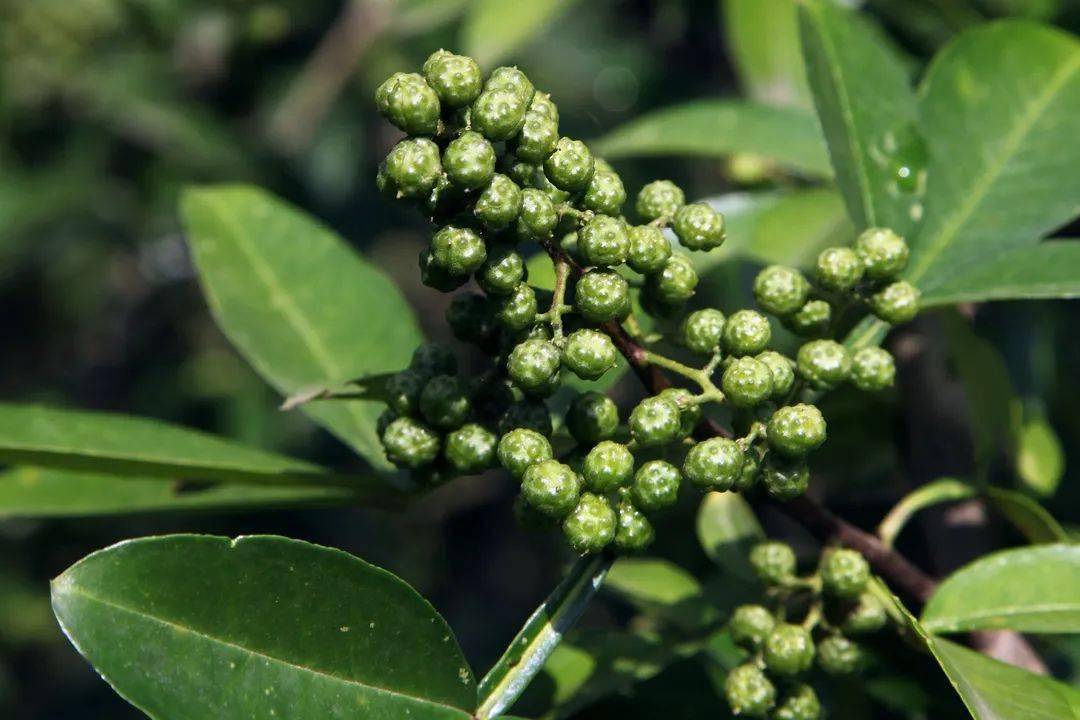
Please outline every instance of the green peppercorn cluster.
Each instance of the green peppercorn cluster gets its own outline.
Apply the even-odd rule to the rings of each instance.
[[[747,653],[747,660],[730,672],[725,682],[725,695],[734,715],[782,720],[816,720],[822,716],[821,704],[805,676],[815,666],[828,675],[852,675],[866,666],[866,653],[852,637],[876,632],[885,627],[888,618],[882,602],[868,590],[870,570],[866,560],[856,550],[832,549],[823,553],[815,573],[799,577],[795,553],[789,545],[770,540],[753,547],[748,560],[766,590],[762,604],[744,604],[734,610],[727,624],[733,641]]]

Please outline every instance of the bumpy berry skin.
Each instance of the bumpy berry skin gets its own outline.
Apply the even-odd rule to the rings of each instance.
[[[390,152],[385,160],[387,174],[401,194],[406,197],[419,198],[430,192],[434,188],[442,173],[442,169],[438,147],[434,142],[425,138],[409,138],[399,142]]]
[[[865,664],[865,656],[858,644],[841,635],[835,635],[824,639],[818,644],[817,665],[826,673],[830,675],[848,675],[856,672]]]
[[[434,134],[438,128],[440,112],[439,96],[420,75],[413,73],[395,73],[376,90],[376,104],[381,114],[397,127],[410,135],[425,135]]]
[[[420,395],[429,378],[430,377],[412,369],[408,369],[397,373],[388,380],[385,388],[388,406],[399,415],[411,415],[416,413]]]
[[[533,84],[521,70],[516,67],[508,66],[501,66],[492,71],[485,86],[486,90],[506,90],[512,92],[521,98],[527,107],[532,103],[535,91]]]
[[[856,252],[862,260],[866,276],[872,280],[887,280],[895,277],[904,270],[907,264],[909,253],[908,247],[904,239],[888,228],[869,228],[856,239],[854,247]]]
[[[777,626],[768,636],[765,641],[763,654],[766,665],[770,672],[784,676],[793,676],[806,671],[812,666],[815,652],[814,643],[809,631],[798,625],[784,623]]]
[[[775,627],[776,621],[772,613],[763,606],[751,604],[737,607],[733,612],[729,621],[729,629],[733,639],[736,644],[748,650],[754,650],[760,647]]]
[[[542,163],[555,151],[560,137],[558,123],[540,112],[531,109],[526,112],[524,124],[519,134],[512,143],[515,155],[526,162],[538,164]]]
[[[564,137],[559,140],[554,152],[544,162],[544,172],[549,181],[557,188],[564,191],[574,193],[585,189],[593,176],[595,168],[595,162],[591,153],[584,142]]]
[[[445,318],[455,338],[463,342],[484,345],[489,342],[497,329],[494,308],[488,299],[476,293],[461,293],[454,296],[445,313]]]
[[[768,366],[755,358],[747,357],[739,357],[724,370],[721,381],[721,387],[728,400],[734,407],[745,408],[753,407],[765,401],[772,393],[772,374]]]
[[[873,312],[880,319],[891,324],[901,324],[911,321],[919,313],[921,292],[907,281],[897,281],[888,285],[870,298],[870,305]]]
[[[617,508],[618,523],[614,541],[615,547],[621,551],[630,553],[641,552],[651,545],[655,537],[655,530],[646,516],[642,513],[630,502],[624,499]]]
[[[604,215],[598,215],[588,222],[579,232],[579,240],[578,249],[580,257],[588,265],[605,267],[619,265],[625,262],[629,249],[629,240],[624,225],[620,220]]]
[[[567,338],[563,351],[563,364],[580,378],[587,380],[596,380],[615,365],[619,353],[610,337],[599,331],[588,329],[573,331]]]
[[[739,310],[728,317],[725,323],[722,336],[722,344],[725,351],[734,356],[756,355],[766,349],[771,338],[771,329],[768,319],[762,314],[752,310]]]
[[[566,417],[566,425],[572,436],[582,445],[590,445],[613,436],[619,426],[619,417],[616,405],[610,398],[599,392],[590,391],[578,395],[571,404]]]
[[[492,142],[505,141],[509,140],[518,134],[524,126],[527,105],[519,95],[509,90],[493,89],[483,91],[472,105],[471,116],[473,128]]]
[[[668,305],[678,305],[688,300],[694,295],[699,278],[691,263],[686,257],[675,255],[667,260],[661,270],[647,277],[646,291],[657,300]]]
[[[495,314],[496,319],[505,327],[513,331],[522,331],[532,326],[535,322],[537,311],[537,301],[535,292],[531,286],[522,281],[513,291],[510,295],[498,299]]]
[[[764,718],[775,705],[777,694],[776,688],[763,671],[751,662],[732,669],[724,683],[725,697],[733,714],[741,717]]]
[[[694,485],[703,490],[727,491],[733,487],[742,470],[744,460],[743,452],[733,440],[722,438],[711,438],[696,444],[687,454],[683,464],[683,473]]]
[[[474,473],[490,468],[494,463],[498,438],[494,433],[481,425],[474,423],[468,423],[449,433],[446,438],[444,453],[447,460],[456,471],[463,473]]]
[[[681,480],[681,476],[678,468],[664,460],[652,460],[643,464],[635,474],[630,494],[635,507],[646,513],[656,512],[674,505],[678,498],[678,492]]]
[[[410,361],[409,368],[425,377],[431,377],[437,375],[453,375],[457,373],[458,366],[457,359],[449,349],[440,343],[428,342],[420,345],[415,349]]]
[[[767,585],[778,585],[794,577],[796,568],[796,557],[791,547],[785,543],[774,541],[767,541],[755,545],[748,557],[752,568],[760,580]]]
[[[629,286],[625,279],[613,272],[603,271],[593,271],[586,274],[578,280],[575,287],[574,300],[575,307],[586,320],[597,323],[604,322],[625,316],[630,307]]]
[[[758,304],[767,312],[780,317],[788,316],[800,309],[806,303],[810,289],[809,283],[801,273],[794,269],[778,265],[772,265],[765,268],[756,276],[753,286],[753,293]]]
[[[528,340],[517,345],[511,352],[507,362],[507,372],[511,380],[524,392],[536,395],[546,395],[553,391],[559,380],[561,359],[558,347],[553,343],[542,340]]]
[[[437,231],[432,238],[431,248],[435,262],[447,273],[454,276],[467,276],[478,270],[487,258],[486,245],[481,237],[472,229],[454,226],[446,226]]]
[[[811,686],[804,684],[799,684],[788,691],[782,699],[780,705],[772,712],[772,720],[819,720],[823,711],[820,702]]]
[[[774,351],[766,351],[756,356],[756,359],[764,364],[769,368],[772,380],[772,398],[784,398],[793,389],[795,378],[795,371],[791,362],[783,355]]]
[[[628,235],[630,242],[627,263],[634,271],[643,274],[651,274],[662,270],[671,256],[672,252],[670,243],[659,228],[646,225],[633,226],[628,229]]]
[[[668,398],[656,396],[643,399],[630,414],[629,423],[632,436],[642,447],[653,447],[667,444],[677,439],[681,432],[681,418],[680,409],[677,404]]]
[[[838,548],[828,552],[823,561],[821,569],[821,575],[823,591],[835,597],[846,599],[853,599],[859,597],[865,589],[870,577],[870,569],[868,564],[861,554],[856,551],[843,548]]]
[[[454,376],[442,375],[435,377],[428,381],[420,395],[418,405],[420,412],[426,421],[436,428],[453,429],[463,425],[471,411],[471,403],[460,381]]]
[[[558,216],[554,204],[550,198],[540,190],[528,188],[522,192],[522,202],[519,223],[519,227],[532,238],[543,238],[550,235],[558,222]]]
[[[875,347],[867,347],[856,352],[852,360],[851,382],[861,391],[874,392],[884,390],[892,386],[895,382],[896,370],[895,362],[892,355],[884,349]]]
[[[801,337],[820,337],[828,332],[832,318],[832,306],[826,301],[818,299],[808,301],[794,313],[786,317],[782,321],[785,327],[795,334]]]
[[[693,394],[685,388],[670,387],[662,391],[658,396],[670,400],[680,409],[680,426],[679,439],[687,437],[691,434],[703,415],[700,406],[693,401]]]
[[[442,292],[451,292],[467,282],[468,276],[457,276],[447,273],[436,261],[431,248],[425,248],[419,253],[418,262],[422,284]]]
[[[768,494],[773,498],[780,501],[789,501],[805,493],[809,485],[809,468],[804,460],[789,461],[777,456],[770,454],[767,459],[762,474],[762,480]]]
[[[428,57],[423,66],[423,75],[428,84],[445,104],[454,108],[466,106],[475,100],[483,89],[483,79],[480,67],[472,58],[451,53],[445,50],[439,50]]]
[[[498,443],[497,450],[499,462],[514,478],[519,479],[523,476],[528,467],[553,458],[553,450],[548,439],[538,432],[527,428],[516,428],[504,434]]]
[[[686,316],[681,324],[679,332],[679,338],[682,344],[692,352],[703,355],[711,355],[718,349],[725,323],[725,316],[721,311],[710,308],[706,308],[692,312]]]
[[[489,141],[477,132],[467,131],[449,143],[442,156],[442,166],[451,182],[464,189],[472,190],[484,187],[493,179],[496,158],[494,149]]]
[[[786,457],[794,459],[800,458],[819,447],[826,440],[826,423],[819,409],[815,405],[799,404],[780,408],[774,412],[767,425],[767,435],[770,448]]]
[[[383,445],[388,459],[397,466],[408,468],[418,468],[431,463],[438,457],[440,446],[440,437],[435,431],[418,421],[408,417],[400,417],[389,424],[382,436]]]
[[[543,400],[533,399],[511,405],[498,420],[498,431],[504,434],[518,428],[529,429],[549,438],[552,434],[553,430],[550,412]]]
[[[475,278],[478,285],[489,295],[501,296],[511,294],[524,279],[526,270],[525,263],[522,257],[514,251],[508,248],[498,248],[488,255],[483,265],[476,271]]]
[[[802,345],[798,350],[796,359],[798,372],[813,388],[821,390],[831,390],[843,383],[850,375],[852,363],[851,357],[847,349],[841,344],[831,340],[815,340]]]
[[[848,292],[857,285],[862,278],[864,270],[862,259],[854,250],[846,247],[830,247],[822,251],[817,257],[815,267],[815,277],[819,285],[824,289],[836,292]]]
[[[522,494],[531,506],[545,515],[558,519],[564,518],[577,506],[580,494],[580,480],[570,467],[555,460],[547,460],[531,466],[524,473],[522,483]]]
[[[723,216],[705,203],[693,203],[682,207],[677,210],[673,219],[672,228],[684,248],[696,251],[706,251],[719,247],[726,238],[725,222]]]
[[[598,552],[611,543],[615,538],[618,521],[616,511],[606,498],[585,492],[574,509],[563,522],[564,534],[572,550],[579,554],[588,554]]]
[[[663,218],[672,218],[675,214],[685,203],[685,196],[680,187],[668,180],[657,180],[642,187],[636,199],[635,208],[636,212],[646,223]]]
[[[626,192],[620,176],[614,172],[597,170],[590,181],[581,200],[582,204],[585,208],[604,215],[617,216],[626,200]]]
[[[523,195],[521,190],[516,183],[507,176],[500,174],[495,174],[487,188],[479,195],[473,208],[474,217],[486,228],[490,230],[500,230],[507,227],[518,218],[521,212]]]
[[[560,117],[558,109],[556,105],[551,99],[549,94],[538,91],[534,93],[532,101],[529,106],[529,110],[546,117],[557,123],[559,122]]]
[[[596,444],[586,455],[582,463],[582,475],[586,487],[594,492],[603,494],[628,485],[632,479],[634,466],[634,457],[626,446],[609,440],[605,440]]]
[[[759,481],[761,476],[761,465],[755,452],[748,452],[744,454],[742,470],[732,489],[738,492],[747,492],[755,487]]]
[[[848,609],[841,626],[844,632],[851,635],[868,634],[879,631],[887,624],[888,618],[882,602],[875,596],[867,592],[863,592],[853,606]]]

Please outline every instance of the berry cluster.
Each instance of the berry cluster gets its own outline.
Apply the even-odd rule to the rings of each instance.
[[[796,576],[796,558],[791,546],[770,540],[754,547],[750,555],[751,566],[766,587],[766,603],[738,606],[727,624],[734,642],[749,653],[750,659],[730,672],[725,682],[725,694],[733,714],[777,720],[816,720],[823,714],[816,694],[803,676],[815,665],[829,675],[847,675],[859,672],[866,664],[865,652],[850,637],[879,631],[888,623],[885,608],[877,598],[866,590],[871,574],[866,560],[856,551],[835,548],[824,553],[815,574],[804,577]],[[798,623],[789,620],[794,612],[803,618]]]
[[[859,389],[879,390],[891,385],[895,370],[890,354],[874,347],[851,355],[841,344],[820,337],[805,344],[794,360],[768,348],[773,333],[767,316],[751,309],[727,315],[711,307],[677,318],[699,281],[688,255],[673,251],[671,238],[688,251],[710,251],[725,242],[725,219],[706,203],[688,203],[678,185],[663,179],[644,185],[634,201],[636,225],[621,214],[628,195],[618,174],[581,141],[560,135],[558,107],[516,67],[498,67],[485,79],[474,60],[441,50],[428,57],[421,74],[396,73],[376,90],[380,113],[406,133],[380,167],[377,184],[389,197],[415,205],[435,228],[419,259],[421,282],[443,292],[456,291],[472,279],[479,291],[463,290],[449,304],[445,317],[456,339],[474,345],[494,360],[491,371],[469,382],[458,377],[452,355],[434,346],[422,346],[409,367],[387,383],[388,410],[379,426],[389,460],[431,482],[500,465],[520,482],[519,514],[524,521],[542,525],[560,523],[572,549],[584,554],[611,546],[627,552],[645,548],[655,536],[648,516],[675,504],[685,480],[701,490],[748,490],[760,480],[771,496],[785,501],[803,493],[810,478],[805,456],[825,441],[826,423],[816,406],[799,402],[802,391],[832,389],[849,378]],[[801,335],[821,335],[831,328],[832,307],[862,297],[879,316],[901,322],[917,307],[917,292],[903,281],[880,285],[902,270],[908,253],[902,239],[883,229],[860,236],[856,249],[832,248],[819,259],[816,297],[802,274],[779,266],[764,269],[754,286],[759,304]],[[622,335],[640,344],[645,361],[682,376],[697,388],[672,387],[641,401],[624,419],[612,399],[594,391],[575,396],[557,434],[545,401],[563,385],[565,370],[586,381],[596,381],[615,366],[620,354],[611,337]],[[678,327],[670,336],[690,353],[707,358],[703,367],[692,367],[651,351],[633,313],[635,302],[645,314]],[[714,437],[695,443],[692,437],[709,404],[726,404],[736,410],[736,438]],[[525,255],[527,246],[552,258],[555,289],[541,292],[528,283]]]

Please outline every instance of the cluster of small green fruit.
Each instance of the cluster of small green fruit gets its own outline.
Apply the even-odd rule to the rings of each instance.
[[[573,550],[590,554],[612,545],[623,552],[644,549],[655,537],[648,515],[674,505],[685,480],[701,490],[748,490],[761,480],[770,495],[784,501],[803,493],[810,479],[805,457],[825,440],[826,422],[816,406],[797,402],[803,389],[832,389],[848,378],[859,388],[877,391],[893,384],[893,357],[876,347],[853,354],[834,340],[812,339],[791,359],[769,348],[772,335],[768,317],[751,309],[729,315],[712,308],[689,313],[671,334],[678,345],[707,359],[703,367],[691,367],[652,351],[633,313],[635,295],[642,312],[662,321],[678,323],[681,308],[694,294],[699,279],[687,255],[674,252],[668,232],[688,251],[709,251],[725,241],[725,219],[706,203],[686,203],[683,191],[667,179],[646,184],[635,198],[636,225],[621,214],[627,195],[620,176],[580,141],[559,135],[559,109],[517,67],[499,67],[485,79],[474,60],[441,50],[428,57],[421,74],[396,73],[376,90],[379,112],[407,134],[389,153],[379,172],[378,185],[389,197],[415,205],[435,226],[431,241],[418,258],[422,283],[447,293],[473,280],[480,292],[462,291],[451,300],[445,317],[456,339],[475,345],[494,360],[492,371],[470,381],[459,377],[450,353],[428,345],[387,386],[388,409],[379,428],[389,460],[431,483],[501,465],[521,483],[520,514],[524,519],[560,523]],[[907,283],[881,284],[901,271],[908,255],[903,240],[885,230],[862,235],[854,250],[834,247],[821,255],[814,299],[809,282],[794,269],[767,267],[754,285],[758,303],[802,335],[824,333],[832,307],[862,296],[880,317],[900,321],[917,306],[917,299],[900,301]],[[612,336],[633,337],[640,360],[680,375],[697,388],[672,387],[641,401],[624,420],[612,399],[594,391],[576,395],[556,436],[546,400],[562,386],[565,370],[593,382],[615,367],[620,355]],[[726,404],[738,411],[738,438],[692,439],[708,404]],[[548,254],[554,266],[554,289],[540,291],[528,284],[524,245]],[[826,322],[811,321],[826,308]]]
[[[867,664],[864,650],[849,637],[881,631],[888,619],[883,603],[868,590],[870,571],[866,560],[856,551],[838,548],[825,551],[814,574],[802,577],[796,575],[796,557],[790,545],[772,541],[759,544],[750,553],[751,566],[766,587],[766,603],[739,606],[733,613],[728,624],[733,641],[751,655],[747,661],[729,672],[723,688],[733,715],[787,720],[817,720],[823,712],[815,692],[803,676],[815,665],[829,675],[848,675],[859,672]],[[795,612],[801,621],[790,620]]]

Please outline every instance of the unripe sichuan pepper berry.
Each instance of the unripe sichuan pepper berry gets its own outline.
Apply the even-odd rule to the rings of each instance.
[[[559,112],[557,106],[551,99],[549,94],[537,91],[534,94],[528,110],[544,116],[558,123],[560,118]]]
[[[907,281],[898,281],[890,284],[872,296],[869,301],[873,313],[882,320],[891,324],[901,324],[911,321],[919,313],[921,292]]]
[[[819,720],[822,711],[819,699],[813,689],[808,684],[798,684],[787,691],[781,700],[779,706],[775,708],[771,716],[773,720]]]
[[[461,473],[472,473],[484,470],[492,466],[495,459],[498,438],[494,433],[481,425],[474,423],[468,423],[449,433],[446,438],[444,454],[451,467]]]
[[[848,609],[844,617],[841,627],[844,632],[850,634],[865,634],[877,632],[886,625],[888,618],[883,604],[877,597],[865,591],[859,597],[856,603]]]
[[[395,73],[376,90],[376,105],[380,113],[401,130],[411,135],[419,135],[434,134],[438,128],[440,112],[439,96],[418,73]]]
[[[888,228],[870,228],[863,232],[855,241],[854,249],[863,262],[866,276],[872,280],[887,280],[897,276],[906,266],[909,254],[908,247],[904,239]]]
[[[561,359],[558,347],[550,342],[536,339],[523,342],[516,346],[511,352],[507,362],[507,373],[514,384],[527,393],[538,395],[546,395],[553,391],[558,382]]]
[[[613,272],[603,271],[593,271],[586,274],[576,282],[574,296],[574,305],[577,310],[586,320],[599,323],[622,317],[630,310],[629,286],[625,279]]]
[[[682,190],[675,184],[668,180],[656,180],[642,187],[636,199],[635,208],[636,212],[644,221],[649,222],[663,218],[672,218],[675,214],[685,203],[685,196]]]
[[[633,503],[638,509],[646,513],[656,512],[674,505],[678,498],[678,492],[681,480],[681,476],[677,467],[663,460],[652,460],[643,464],[635,474],[630,493]]]
[[[471,403],[459,379],[453,376],[444,375],[435,377],[428,381],[420,395],[418,405],[421,413],[426,421],[436,428],[453,429],[463,424],[470,414]]]
[[[772,374],[767,365],[754,358],[742,357],[734,360],[724,371],[721,381],[721,388],[732,406],[742,408],[754,407],[769,398],[772,393]]]
[[[794,269],[778,265],[772,265],[765,268],[756,276],[753,286],[753,293],[758,304],[767,312],[781,317],[789,315],[800,309],[806,302],[810,289],[809,283],[801,273]]]
[[[533,399],[527,399],[522,402],[517,402],[510,406],[500,417],[497,424],[499,432],[504,434],[516,428],[526,428],[548,437],[552,435],[553,429],[550,412],[543,400]]]
[[[553,459],[553,451],[550,443],[547,438],[534,430],[526,428],[517,428],[503,435],[498,444],[497,451],[499,462],[514,478],[520,479],[529,467],[544,461]]]
[[[435,431],[418,421],[408,417],[400,417],[389,424],[382,436],[383,445],[388,459],[398,467],[416,468],[429,464],[437,458],[440,450],[440,437]]]
[[[522,202],[520,216],[518,222],[519,230],[533,238],[544,238],[550,235],[558,222],[558,216],[554,205],[550,198],[540,190],[528,188],[522,191]]]
[[[423,74],[428,84],[438,95],[442,102],[451,107],[463,107],[474,101],[483,89],[483,78],[479,65],[472,58],[451,53],[445,50],[439,50],[428,57],[423,66]]]
[[[586,455],[582,463],[582,475],[586,488],[597,493],[606,493],[628,485],[632,479],[634,466],[634,457],[625,445],[608,440],[604,440],[596,444]]]
[[[675,255],[668,259],[660,271],[647,276],[645,290],[654,298],[660,302],[670,305],[678,305],[688,300],[694,295],[699,278],[690,261],[686,257]]]
[[[561,520],[572,511],[578,503],[580,492],[580,479],[569,466],[554,460],[549,460],[530,466],[524,473],[522,483],[522,494],[531,506],[545,515]]]
[[[804,460],[787,460],[775,455],[771,454],[767,458],[762,473],[762,480],[768,494],[775,499],[781,501],[791,500],[801,495],[807,490],[809,483],[809,468]]]
[[[508,66],[502,66],[492,70],[484,89],[494,90],[496,89],[512,91],[522,99],[529,106],[533,99],[535,89],[532,83],[522,71],[516,67]]]
[[[763,671],[751,662],[737,667],[727,674],[724,685],[725,697],[733,715],[764,718],[775,705],[777,693],[776,688]]]
[[[848,350],[841,344],[831,340],[815,340],[802,345],[798,350],[796,359],[798,372],[813,388],[821,390],[831,390],[843,383],[850,376],[852,362]]]
[[[386,159],[386,172],[402,196],[416,198],[427,194],[434,188],[442,173],[438,146],[433,142],[425,138],[410,138],[401,141],[391,150]]]
[[[449,349],[440,343],[429,342],[419,345],[414,351],[410,361],[409,368],[426,377],[431,377],[437,375],[453,375],[457,373],[458,366],[457,359]]]
[[[704,355],[711,355],[717,350],[720,342],[725,322],[725,316],[721,311],[710,308],[705,308],[691,313],[684,318],[679,330],[679,338],[682,344],[692,352]]]
[[[798,404],[779,408],[774,412],[767,425],[767,435],[770,448],[788,458],[799,458],[818,448],[826,440],[826,423],[819,409],[815,405]]]
[[[660,392],[658,396],[672,401],[680,410],[680,427],[679,438],[689,437],[702,416],[701,408],[694,400],[694,396],[689,390],[682,388],[669,387]]]
[[[756,355],[766,349],[771,338],[771,329],[768,319],[762,314],[752,310],[739,310],[728,317],[725,323],[722,335],[722,344],[725,351],[734,356]]]
[[[622,264],[626,260],[629,249],[629,240],[624,225],[620,220],[604,215],[599,215],[592,219],[579,231],[578,250],[580,256],[586,265],[599,266],[613,266]]]
[[[418,262],[422,284],[442,292],[450,292],[460,287],[468,281],[468,276],[459,276],[451,275],[438,264],[430,247],[424,249],[419,253]]]
[[[738,645],[748,650],[754,650],[762,646],[765,640],[775,627],[776,621],[772,613],[763,606],[751,604],[737,607],[732,614],[729,623],[729,628],[733,641]]]
[[[632,411],[629,418],[630,433],[641,447],[653,447],[668,444],[679,437],[681,430],[681,420],[680,409],[676,403],[667,398],[656,396],[643,399]]]
[[[498,298],[496,303],[495,317],[498,322],[508,329],[514,331],[521,331],[533,326],[536,322],[537,306],[537,301],[534,289],[523,281],[507,296]]]
[[[634,271],[643,274],[649,274],[657,272],[663,269],[672,253],[670,243],[659,228],[647,225],[629,227],[627,232],[630,242],[627,263]]]
[[[429,378],[428,376],[408,368],[395,374],[387,382],[385,388],[388,406],[397,413],[401,415],[408,415],[415,414],[418,408],[418,403],[420,395]]]
[[[578,395],[571,404],[566,416],[567,428],[573,437],[582,445],[589,445],[614,436],[619,424],[619,417],[616,405],[610,398],[600,392],[590,391]]]
[[[616,364],[618,352],[611,338],[604,333],[589,329],[582,329],[573,332],[567,337],[562,356],[564,365],[579,377],[586,380],[596,380]]]
[[[442,166],[451,182],[462,188],[470,190],[481,188],[490,183],[494,175],[495,163],[495,152],[490,142],[477,132],[466,131],[447,145],[442,157]]]
[[[614,172],[597,169],[589,183],[581,199],[582,205],[589,210],[611,216],[618,216],[626,199],[626,192],[620,177]]]
[[[817,665],[826,673],[832,675],[845,675],[855,673],[864,665],[865,656],[858,644],[841,635],[836,635],[823,639],[818,646]]]
[[[726,237],[724,217],[707,204],[701,203],[694,203],[689,205],[685,205],[677,210],[673,219],[672,228],[682,245],[689,250],[702,251],[712,250],[722,245]]]
[[[687,453],[683,465],[683,474],[696,486],[704,490],[726,491],[731,489],[741,473],[743,462],[743,453],[737,444],[732,440],[724,438],[711,438],[698,443]]]
[[[833,247],[824,249],[817,257],[815,268],[815,276],[819,285],[824,289],[836,292],[846,292],[855,287],[862,278],[864,270],[862,260],[854,250],[846,247]]]
[[[767,585],[778,585],[794,577],[796,568],[796,557],[791,547],[785,543],[774,541],[768,541],[756,544],[748,556],[751,566],[758,578]]]
[[[497,328],[493,305],[489,299],[476,293],[465,292],[455,295],[446,310],[445,317],[454,337],[460,341],[482,345],[490,341]]]
[[[516,252],[508,248],[499,248],[488,254],[486,261],[476,272],[475,277],[478,285],[489,295],[508,295],[513,292],[525,277],[526,268],[523,258]]]
[[[846,599],[858,598],[865,588],[870,578],[870,571],[868,563],[858,551],[842,548],[838,548],[828,552],[823,560],[821,570],[822,589],[826,593],[835,597]]]
[[[752,450],[744,454],[744,458],[743,467],[739,477],[734,485],[733,490],[739,492],[747,492],[756,486],[760,478],[761,472],[761,465],[756,451]]]
[[[626,552],[639,552],[647,548],[653,541],[655,537],[655,532],[652,525],[645,515],[638,510],[630,501],[623,499],[617,507],[617,528],[614,543],[619,550]]]
[[[487,255],[486,246],[483,239],[472,229],[453,226],[446,226],[437,231],[432,238],[431,247],[434,259],[438,266],[451,275],[458,276],[466,276],[472,274],[485,262]]]
[[[757,355],[756,359],[766,365],[770,370],[772,381],[772,390],[771,397],[776,398],[781,398],[787,395],[794,386],[795,372],[793,364],[786,356],[774,351],[766,351]]]
[[[583,142],[564,137],[559,140],[554,152],[544,162],[544,172],[549,181],[558,189],[573,193],[585,189],[594,174],[595,164],[592,154]]]
[[[526,111],[526,103],[519,95],[509,90],[492,89],[483,91],[471,106],[471,115],[472,127],[488,139],[494,142],[509,140],[518,134],[524,126]]]
[[[868,347],[857,351],[853,357],[851,379],[852,383],[860,390],[872,392],[887,389],[894,384],[896,372],[895,362],[892,355],[886,350],[876,347]]]
[[[526,112],[523,126],[519,134],[512,142],[513,151],[517,157],[526,162],[539,164],[544,162],[555,150],[560,137],[557,121],[537,111],[531,109]]]
[[[617,527],[617,515],[610,502],[604,497],[585,492],[581,497],[577,505],[563,522],[564,534],[572,550],[580,554],[586,554],[598,552],[611,543],[614,539]]]
[[[782,322],[785,327],[795,334],[801,337],[816,337],[824,335],[828,332],[832,318],[832,307],[827,301],[818,299],[808,301],[800,308],[790,315],[783,318]]]
[[[486,228],[490,230],[500,230],[507,227],[520,216],[522,207],[523,197],[522,191],[515,182],[503,174],[495,174],[487,188],[479,195],[473,208],[474,217]]]
[[[798,625],[784,623],[779,625],[769,634],[764,643],[763,654],[766,665],[770,672],[784,676],[793,676],[806,671],[812,666],[815,652],[814,643],[809,631]]]

